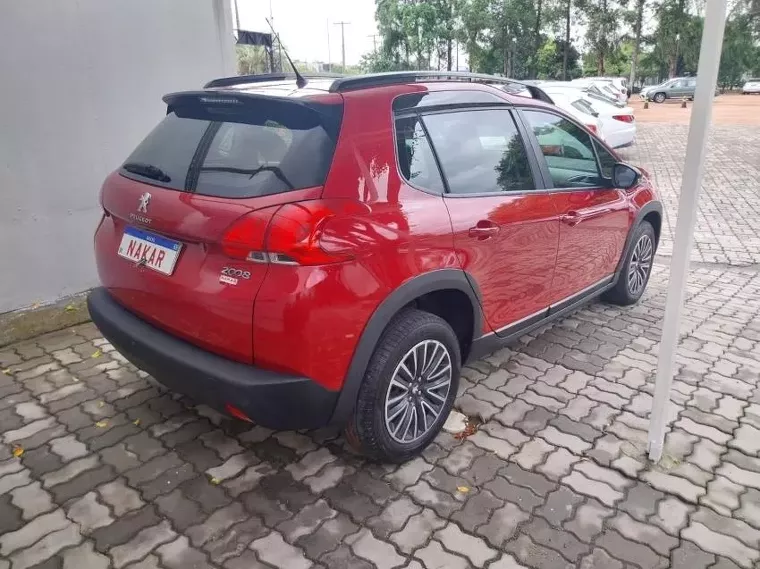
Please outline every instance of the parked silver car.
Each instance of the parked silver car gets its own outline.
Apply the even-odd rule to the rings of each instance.
[[[668,99],[680,99],[685,98],[693,100],[697,81],[696,77],[682,77],[667,80],[658,85],[646,87],[641,91],[640,95],[642,99],[661,103]],[[719,92],[716,86],[715,95],[717,96]]]

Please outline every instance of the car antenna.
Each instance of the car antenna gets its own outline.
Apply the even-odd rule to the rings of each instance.
[[[305,87],[308,81],[301,75],[287,52],[287,50],[283,47],[283,51],[289,63],[293,70],[296,77],[296,84],[299,89]],[[267,17],[266,20],[268,24],[279,44],[282,48],[282,43],[279,34],[275,31],[271,22]]]

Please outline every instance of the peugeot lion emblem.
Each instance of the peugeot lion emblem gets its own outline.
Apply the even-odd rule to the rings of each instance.
[[[147,209],[151,198],[151,193],[145,192],[140,196],[139,201],[138,212],[143,213],[147,213]]]

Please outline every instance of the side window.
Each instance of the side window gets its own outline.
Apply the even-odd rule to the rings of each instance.
[[[534,190],[535,186],[523,141],[510,112],[506,110],[474,110],[426,115],[424,120],[438,156],[451,193],[460,194],[487,193]]]
[[[525,110],[524,114],[537,139],[546,162],[555,188],[596,187],[603,185],[604,181],[600,175],[592,142],[590,135],[573,123],[557,115],[539,111]]]
[[[687,79],[686,82],[688,88],[695,88],[696,86],[696,79]]]
[[[593,141],[598,157],[602,177],[611,180],[614,166],[618,161],[604,146],[596,141]]]
[[[426,136],[419,117],[414,116],[396,119],[396,142],[400,172],[405,179],[416,186],[440,193],[444,193],[444,186],[429,141]]]

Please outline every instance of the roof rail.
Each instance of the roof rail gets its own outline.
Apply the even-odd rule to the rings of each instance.
[[[204,85],[204,89],[223,87],[272,81],[293,80],[297,79],[295,73],[270,73],[246,75],[235,76],[219,78],[210,81]],[[327,73],[300,73],[305,78],[312,79],[323,78],[333,78],[335,79],[344,77],[343,75]]]
[[[366,88],[413,82],[447,81],[474,82],[487,84],[512,85],[523,87],[530,93],[531,97],[551,104],[552,100],[539,88],[513,79],[484,74],[465,72],[443,71],[402,71],[352,76],[345,76],[334,81],[330,88],[330,92],[342,92]]]

